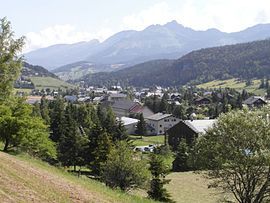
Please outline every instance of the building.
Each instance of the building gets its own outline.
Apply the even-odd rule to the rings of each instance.
[[[145,118],[146,122],[151,128],[151,130],[146,133],[153,135],[158,135],[165,134],[166,131],[175,125],[181,120],[175,117],[171,114],[156,113],[156,114],[146,117]]]
[[[211,103],[211,99],[204,97],[200,98],[198,98],[194,100],[194,104],[197,105],[206,105]]]
[[[190,144],[199,136],[205,134],[206,130],[212,127],[213,125],[216,121],[215,119],[207,119],[209,120],[204,119],[206,120],[183,120],[178,123],[167,131],[168,137],[168,141],[169,145],[173,147],[174,151],[179,144],[182,138],[186,140],[188,144]]]
[[[250,97],[244,101],[243,100],[243,104],[244,104],[250,107],[262,107],[262,106],[267,104],[267,102],[261,97],[257,96],[253,96],[251,97]]]
[[[130,134],[135,134],[137,126],[137,123],[140,121],[137,119],[126,117],[121,117],[121,121],[123,124],[125,128],[127,133]]]
[[[108,100],[109,101],[113,102],[114,101],[122,101],[127,99],[127,95],[122,93],[113,93],[109,95]]]
[[[121,101],[116,101],[111,104],[112,109],[114,113],[117,117],[128,117],[131,115],[137,115],[142,113],[144,117],[146,117],[154,114],[149,108],[141,105],[140,103],[131,101],[129,100],[125,100]]]

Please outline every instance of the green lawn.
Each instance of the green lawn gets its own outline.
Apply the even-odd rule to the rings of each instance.
[[[253,84],[247,87],[245,81],[243,81],[233,78],[235,79],[221,80],[216,80],[205,83],[196,86],[199,88],[207,89],[220,88],[232,88],[240,91],[244,89],[245,89],[249,92],[259,95],[264,95],[265,91],[266,90],[260,89],[259,90],[260,80],[252,80]]]
[[[62,88],[60,89],[74,88],[75,86],[66,82],[55,78],[49,77],[31,77],[30,79],[33,83],[36,89],[47,89],[45,88],[55,89]]]
[[[136,146],[145,146],[151,144],[164,144],[164,135],[150,136],[143,136],[141,140],[141,136],[134,135],[130,135],[131,140],[133,140],[133,144]]]
[[[211,189],[208,188],[209,180],[204,177],[200,174],[198,174],[191,172],[181,172],[177,173],[172,173],[167,176],[167,178],[171,180],[171,181],[166,187],[171,195],[173,200],[174,200],[178,203],[214,203],[218,202],[228,196],[228,194],[224,194],[220,191],[216,189],[211,188]]]

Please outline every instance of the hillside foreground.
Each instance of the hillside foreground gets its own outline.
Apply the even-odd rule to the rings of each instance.
[[[142,198],[124,194],[118,191],[114,191],[107,188],[103,185],[94,181],[84,178],[79,178],[68,173],[37,160],[24,157],[25,156],[20,157],[14,156],[0,152],[0,199],[2,203],[33,202],[64,202],[62,203],[71,202],[100,202],[98,203],[107,202],[151,202],[150,200],[142,199]]]

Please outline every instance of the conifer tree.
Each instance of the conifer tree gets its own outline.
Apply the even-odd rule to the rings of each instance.
[[[140,114],[139,119],[139,121],[137,125],[136,134],[143,136],[145,136],[147,134],[146,123],[144,119],[144,118],[143,114]]]
[[[173,162],[173,168],[172,168],[174,172],[182,172],[187,171],[189,170],[188,161],[188,146],[185,139],[182,139],[180,142],[176,152],[176,156]]]
[[[148,192],[147,191],[149,198],[150,198],[157,201],[164,202],[173,202],[170,198],[170,196],[166,189],[165,190],[164,185],[169,183],[171,181],[164,178],[169,172],[168,168],[165,165],[163,160],[161,156],[155,154],[151,154],[150,159],[150,167],[149,169],[152,175],[152,179],[150,183],[150,188]]]
[[[83,163],[83,159],[82,155],[85,148],[86,143],[87,139],[81,134],[77,123],[73,117],[73,111],[74,109],[72,104],[69,104],[66,109],[65,112],[64,127],[64,131],[63,135],[59,138],[58,149],[59,154],[58,155],[59,161],[65,166],[74,166],[74,171],[76,171],[76,166],[79,165],[81,166]]]
[[[121,121],[120,121],[116,123],[118,124],[117,125],[114,132],[113,133],[113,142],[115,143],[119,141],[129,141],[129,137],[126,131],[126,129]]]
[[[41,99],[40,108],[40,112],[41,116],[44,120],[47,125],[51,124],[50,123],[50,118],[49,113],[48,102],[45,97],[44,95]]]
[[[111,136],[105,131],[101,131],[100,134],[97,135],[97,138],[95,142],[95,148],[93,148],[91,153],[92,159],[92,160],[90,163],[90,168],[92,172],[92,174],[96,176],[96,177],[100,177],[102,173],[103,168],[106,162],[113,145],[112,144]]]
[[[64,123],[65,115],[64,117],[65,111],[64,113],[65,109],[63,98],[62,100],[59,96],[56,100],[50,103],[51,109],[50,113],[51,123],[50,127],[52,132],[51,137],[51,138],[54,142],[58,142],[63,134],[65,129]]]

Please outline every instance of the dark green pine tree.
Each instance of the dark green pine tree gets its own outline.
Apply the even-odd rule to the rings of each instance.
[[[123,123],[119,121],[118,123],[117,121],[117,125],[114,132],[113,133],[113,142],[116,143],[120,141],[125,141],[123,140],[129,141],[129,137],[126,131],[126,129],[123,124]]]
[[[240,93],[237,97],[236,106],[237,108],[242,109],[243,106],[242,103],[243,102],[241,94]]]
[[[149,169],[152,175],[152,179],[150,183],[150,188],[148,192],[147,191],[149,198],[150,198],[157,201],[164,202],[173,202],[170,198],[170,196],[166,189],[165,190],[164,185],[169,183],[171,181],[164,178],[170,172],[164,163],[164,162],[161,156],[155,154],[151,154],[150,159],[150,165]]]
[[[116,128],[116,118],[113,111],[111,107],[108,107],[106,112],[105,115],[106,115],[104,121],[103,120],[104,124],[105,125],[103,125],[107,132],[113,134],[115,132]]]
[[[74,166],[74,171],[76,171],[76,166],[80,166],[84,165],[84,161],[83,152],[85,148],[87,141],[86,137],[83,136],[80,131],[78,125],[73,117],[73,113],[72,110],[74,110],[71,104],[69,104],[66,109],[65,112],[65,116],[64,123],[65,127],[64,134],[60,137],[58,145],[58,158],[61,163],[65,166]]]
[[[143,136],[145,136],[147,133],[146,122],[145,122],[143,114],[140,114],[139,119],[139,121],[137,125],[136,134]]]
[[[50,127],[52,132],[51,137],[51,138],[54,142],[58,142],[60,138],[64,133],[65,128],[64,124],[65,116],[65,108],[63,98],[62,100],[59,96],[55,101],[51,102],[49,106],[50,106]]]
[[[105,125],[106,117],[106,112],[104,108],[103,108],[99,105],[98,104],[97,111],[97,116],[100,123],[103,128],[106,128],[106,123]]]
[[[175,158],[173,162],[173,165],[172,170],[175,172],[182,172],[187,171],[189,170],[188,161],[188,146],[185,139],[182,139],[179,144],[178,148],[177,149]]]
[[[49,113],[48,102],[45,97],[44,95],[41,99],[40,108],[40,112],[41,116],[47,125],[51,124],[50,123],[50,118]]]
[[[89,168],[90,168],[93,175],[97,177],[100,177],[102,173],[103,169],[113,145],[112,144],[111,136],[105,131],[103,130],[98,129],[93,133],[92,131],[92,136],[96,138],[94,140],[93,138],[90,142],[90,146],[93,147],[90,149],[91,153],[91,160],[89,164]],[[96,133],[98,134],[93,134]]]
[[[168,100],[168,95],[169,94],[165,93],[164,94],[159,105],[159,112],[167,112],[168,105],[167,98]]]

